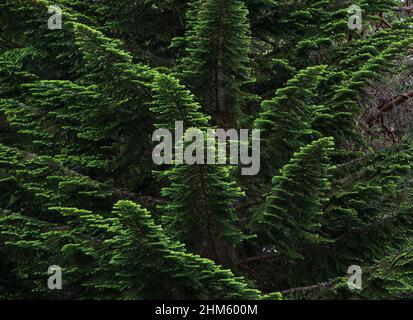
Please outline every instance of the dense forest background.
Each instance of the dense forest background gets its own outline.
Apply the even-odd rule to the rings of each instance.
[[[408,1],[382,0],[191,0],[0,0],[0,299],[413,299],[413,103],[413,5]],[[238,165],[155,165],[152,160],[152,133],[158,128],[174,129],[174,122],[182,120],[187,128],[261,129],[261,170],[257,176],[243,176]],[[49,266],[62,267],[62,290],[49,290],[47,283]],[[359,266],[362,271],[362,286],[356,290],[348,289],[348,267]],[[354,3],[361,7],[362,29],[349,28],[349,7]],[[49,29],[50,5],[62,8],[62,29]]]

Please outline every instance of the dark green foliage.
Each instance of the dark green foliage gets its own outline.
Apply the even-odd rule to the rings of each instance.
[[[402,3],[395,0],[357,0],[363,12],[362,31],[348,30],[348,1],[304,0],[299,2],[280,0],[138,0],[134,1],[118,0],[2,0],[0,4],[0,299],[413,299],[413,171],[412,127],[408,116],[411,85],[411,69],[413,32],[411,16],[393,10]],[[151,156],[154,148],[153,134],[156,129],[168,129],[174,137],[176,121],[183,121],[184,131],[197,129],[204,138],[210,128],[261,129],[261,170],[257,176],[241,176],[241,164],[181,164],[175,156],[172,163],[155,165]],[[63,268],[63,289],[54,291],[47,289],[48,268],[54,264]],[[363,271],[362,290],[349,291],[346,274],[350,265],[359,265]],[[50,4],[62,7],[62,30],[49,30],[47,25]],[[392,105],[401,96],[405,102]],[[365,122],[373,114],[373,123]]]
[[[141,60],[157,64],[166,62],[169,55],[168,48],[173,38],[179,36],[183,35],[185,26],[184,22],[185,10],[187,6],[186,1],[180,0],[140,0],[136,1],[120,0],[106,0],[97,2],[92,0],[79,1],[67,0],[61,1],[67,5],[94,18],[99,24],[100,29],[109,35],[115,38],[121,39],[135,56]]]
[[[113,223],[106,229],[110,236],[105,242],[108,247],[107,253],[118,252],[110,257],[110,270],[115,276],[108,280],[108,286],[113,286],[124,292],[127,298],[163,298],[167,299],[171,297],[177,298],[206,299],[213,297],[219,299],[258,299],[259,291],[248,288],[244,280],[233,275],[231,271],[222,269],[209,260],[186,252],[185,247],[181,244],[172,241],[165,237],[160,226],[155,225],[148,212],[132,202],[123,202],[115,204]]]
[[[412,288],[413,280],[413,265],[412,246],[409,245],[402,251],[396,253],[386,258],[374,265],[368,277],[368,283],[367,288],[362,291],[362,296],[369,297],[376,299],[412,299],[413,297],[412,293],[413,287]]]
[[[301,71],[288,81],[284,87],[277,90],[273,99],[262,102],[262,110],[255,122],[255,128],[262,130],[262,136],[264,152],[264,164],[274,171],[284,165],[295,151],[312,138],[321,135],[311,129],[311,121],[314,117],[317,110],[313,100],[316,96],[315,92],[318,88],[319,84],[323,79],[323,74],[326,74],[325,66],[319,66],[315,67],[310,67]]]
[[[168,227],[169,232],[180,241],[185,243],[192,251],[224,264],[236,264],[237,260],[234,249],[243,239],[242,233],[239,229],[235,208],[235,204],[240,200],[243,194],[240,189],[230,177],[230,168],[216,165],[177,165],[166,173],[169,184],[162,191],[162,195],[167,198],[170,202],[162,207],[165,214],[164,219]]]
[[[178,80],[169,75],[160,74],[155,77],[153,86],[154,96],[153,106],[151,110],[156,116],[156,127],[159,128],[167,129],[171,132],[175,132],[175,121],[182,121],[185,128],[191,128],[192,127],[202,129],[202,130],[208,128],[209,117],[204,115],[201,111],[201,107],[194,99],[190,91],[186,90],[184,86],[180,84]]]
[[[38,156],[34,154],[7,147],[0,143],[0,152],[1,156],[0,167],[0,173],[1,207],[4,209],[22,212],[30,215],[46,214],[52,207],[66,205],[64,206],[73,205],[85,208],[93,208],[95,201],[99,203],[98,207],[111,205],[112,190],[107,186],[71,170],[61,166],[58,161],[48,156]]]

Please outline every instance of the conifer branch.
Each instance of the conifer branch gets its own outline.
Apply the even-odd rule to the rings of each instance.
[[[305,287],[301,287],[293,288],[287,290],[281,291],[279,292],[283,295],[287,295],[299,293],[300,294],[305,293],[309,291],[312,291],[320,289],[325,289],[330,287],[334,284],[335,280],[332,281],[331,281],[320,283],[318,284]]]

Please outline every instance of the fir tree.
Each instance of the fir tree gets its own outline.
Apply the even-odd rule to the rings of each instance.
[[[239,227],[235,206],[244,194],[231,178],[229,168],[215,165],[180,165],[174,167],[165,174],[168,180],[168,186],[162,190],[162,195],[170,201],[162,207],[165,213],[164,220],[168,226],[167,230],[178,240],[186,244],[189,249],[213,260],[227,265],[238,263],[235,248],[242,241],[243,237]]]
[[[212,0],[197,4],[197,15],[193,22],[193,26],[188,35],[186,51],[187,55],[182,62],[185,66],[182,76],[209,113],[223,114],[221,121],[225,123],[236,123],[233,118],[239,117],[240,107],[248,95],[244,90],[243,85],[251,80],[251,69],[249,65],[250,44],[249,29],[247,18],[248,11],[242,1],[236,0],[232,1]]]
[[[266,166],[273,171],[283,166],[294,152],[301,146],[305,144],[313,137],[321,136],[311,128],[311,121],[315,117],[316,109],[315,93],[324,77],[322,76],[327,73],[324,66],[318,66],[316,67],[310,67],[301,71],[287,82],[285,86],[277,90],[274,98],[267,100],[262,103],[262,110],[255,122],[255,128],[262,130],[263,155]]]
[[[272,181],[272,188],[267,197],[263,211],[258,213],[255,219],[261,234],[261,241],[283,255],[294,258],[302,257],[299,248],[325,241],[320,234],[322,208],[330,188],[330,175],[331,165],[328,157],[333,148],[333,141],[327,137],[314,142],[295,153],[290,162],[281,169],[279,175],[274,177]]]
[[[0,227],[0,298],[12,299],[300,299],[412,299],[412,277],[413,199],[410,100],[413,96],[411,76],[413,34],[410,1],[384,0],[357,0],[362,10],[362,30],[349,30],[349,3],[341,0],[306,0],[298,2],[279,0],[169,0],[103,1],[85,0],[1,0],[0,9]],[[262,169],[256,177],[239,177],[240,165],[180,164],[176,156],[173,164],[155,166],[151,157],[154,146],[151,138],[156,129],[167,129],[174,133],[176,121],[182,121],[188,134],[197,127],[204,136],[208,129],[237,127],[261,129]],[[46,287],[49,266],[60,265],[64,273],[64,288],[54,293]],[[353,291],[348,290],[347,271],[350,265],[359,265],[363,271],[363,288]],[[51,4],[62,7],[62,29],[50,30],[47,23]]]

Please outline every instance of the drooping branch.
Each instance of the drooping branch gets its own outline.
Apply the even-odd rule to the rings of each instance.
[[[238,262],[238,264],[243,264],[260,261],[271,259],[278,257],[278,255],[270,254],[265,254],[267,255],[262,255],[248,258],[244,260]]]
[[[408,5],[410,6],[396,7],[392,8],[392,11],[401,12],[406,12],[413,11],[413,5]]]
[[[381,24],[389,28],[392,28],[392,25],[385,19],[384,14],[383,12],[380,12],[379,15],[381,22]]]
[[[404,5],[405,6],[401,6],[392,8],[393,11],[397,11],[401,12],[406,11],[410,13],[410,11],[413,11],[413,6],[411,2],[411,0],[405,0]]]
[[[384,15],[384,12],[382,11],[381,10],[378,14],[379,22],[377,23],[375,23],[375,32],[379,31],[381,29],[389,28],[389,29],[393,28],[393,27],[390,22],[387,21]],[[348,33],[348,35],[347,39],[349,42],[353,40],[355,32],[352,30],[351,29]],[[362,39],[365,36],[366,32],[366,28],[363,28],[359,33]]]
[[[373,114],[367,119],[366,124],[370,127],[378,120],[380,119],[380,116],[391,111],[395,107],[403,103],[413,97],[413,91],[412,91],[405,94],[403,94],[397,95],[387,100],[377,107],[377,109],[378,113]]]

